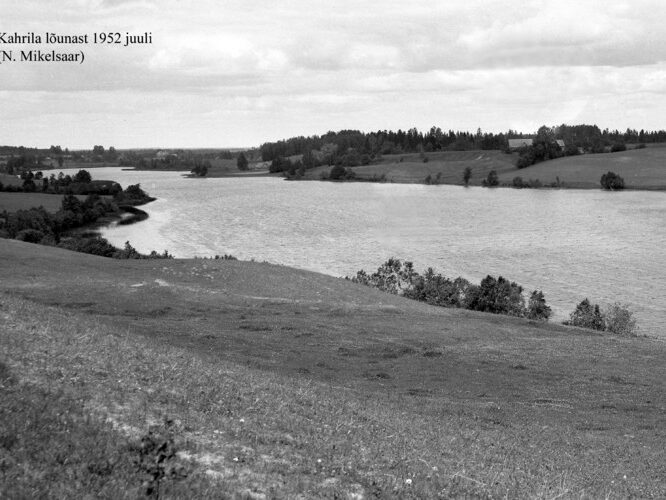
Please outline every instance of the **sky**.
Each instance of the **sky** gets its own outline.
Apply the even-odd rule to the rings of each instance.
[[[245,0],[61,0],[54,2],[27,0],[0,0],[0,34],[38,34],[79,35],[106,32],[120,32],[122,44],[39,45],[0,43],[0,144],[48,147],[90,148],[95,144],[125,148],[152,147],[250,147],[292,136],[322,134],[330,130],[430,129],[434,125],[443,129],[534,132],[541,125],[588,123],[611,129],[666,129],[666,4],[663,0],[449,1]],[[83,64],[20,61],[20,51],[84,52]],[[123,46],[126,33],[151,36],[152,43]],[[2,51],[12,50],[17,61],[2,61]]]

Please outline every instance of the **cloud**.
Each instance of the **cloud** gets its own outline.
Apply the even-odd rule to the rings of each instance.
[[[89,46],[82,66],[30,64],[0,65],[0,105],[6,118],[0,126],[0,133],[14,133],[8,123],[25,115],[57,117],[71,121],[73,109],[95,126],[103,121],[103,115],[85,112],[90,105],[139,130],[135,136],[150,142],[151,127],[169,139],[169,121],[186,122],[190,142],[221,136],[208,131],[216,126],[240,139],[242,133],[253,140],[233,139],[237,144],[336,127],[378,128],[441,125],[504,130],[509,126],[525,126],[578,119],[618,121],[638,114],[620,109],[623,105],[645,111],[645,120],[660,125],[659,106],[666,94],[666,9],[661,1],[579,0],[508,2],[499,0],[431,1],[286,0],[282,2],[229,0],[63,0],[57,3],[19,0],[4,0],[0,7],[3,29],[10,31],[48,31],[70,34],[110,31],[153,34],[153,44],[133,47]]]

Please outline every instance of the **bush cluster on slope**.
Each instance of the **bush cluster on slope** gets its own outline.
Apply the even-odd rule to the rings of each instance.
[[[502,277],[495,278],[489,275],[477,286],[460,277],[452,280],[428,268],[422,275],[415,271],[412,263],[407,261],[403,262],[395,258],[391,258],[370,275],[362,269],[350,280],[384,291],[442,307],[454,307],[485,312],[515,316],[547,321],[551,315],[551,308],[547,306],[543,292],[536,290],[531,293],[526,307],[523,293],[523,287]]]
[[[598,304],[593,304],[586,298],[577,305],[575,309],[570,315],[570,320],[563,322],[566,324],[601,331],[607,331],[618,335],[629,336],[636,336],[638,332],[637,322],[634,317],[628,306],[618,303],[611,304],[602,312]]]

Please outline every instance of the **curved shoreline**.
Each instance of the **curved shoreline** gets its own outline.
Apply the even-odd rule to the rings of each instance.
[[[149,218],[148,213],[142,210],[130,205],[123,205],[118,207],[121,210],[131,215],[126,217],[122,217],[117,223],[119,225],[128,225],[140,222]]]

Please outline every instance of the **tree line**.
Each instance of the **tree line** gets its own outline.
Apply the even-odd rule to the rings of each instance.
[[[333,165],[337,163],[340,157],[351,154],[353,157],[341,162],[344,166],[356,166],[352,163],[362,164],[366,154],[369,159],[378,155],[449,150],[459,151],[470,150],[507,150],[509,139],[527,137],[538,138],[539,133],[525,134],[512,130],[502,133],[483,132],[480,128],[475,132],[444,130],[434,126],[425,133],[414,128],[404,131],[381,130],[367,133],[355,130],[330,131],[323,135],[301,136],[263,144],[259,147],[262,161],[272,161],[278,158],[285,158],[301,155],[306,168],[310,168],[313,163]],[[601,129],[596,125],[562,125],[554,127],[541,127],[538,131],[548,131],[554,140],[560,139],[565,142],[566,147],[580,149],[586,152],[600,152],[616,144],[666,142],[666,130],[651,131],[628,129],[622,132],[618,130]]]

